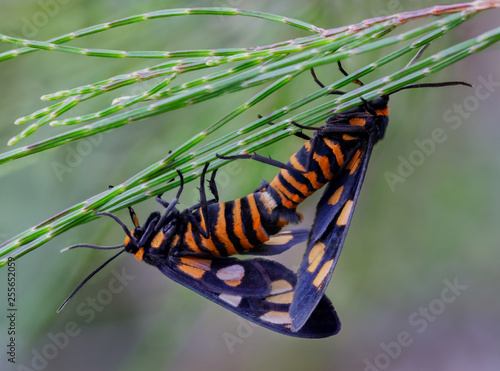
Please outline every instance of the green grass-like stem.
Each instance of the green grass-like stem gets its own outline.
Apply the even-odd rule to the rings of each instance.
[[[480,11],[500,6],[495,1],[475,1],[477,2],[435,7],[367,20],[357,24],[328,30],[322,29],[302,21],[265,13],[226,8],[175,9],[148,13],[90,27],[43,42],[0,35],[1,41],[24,46],[22,48],[0,54],[0,62],[40,50],[70,53],[78,55],[117,58],[172,58],[168,62],[82,86],[44,95],[43,100],[61,100],[53,105],[17,119],[17,125],[32,122],[23,132],[11,139],[10,144],[16,144],[49,122],[53,126],[80,125],[61,134],[0,154],[0,164],[22,158],[134,122],[193,104],[257,86],[261,87],[260,91],[220,119],[173,150],[165,157],[116,186],[75,205],[3,243],[0,247],[0,266],[5,265],[8,258],[18,258],[71,228],[96,219],[95,212],[102,211],[114,212],[179,186],[176,170],[183,172],[186,183],[196,179],[205,163],[210,162],[210,171],[223,166],[229,161],[216,159],[216,154],[237,154],[257,151],[298,131],[289,121],[293,120],[305,126],[315,125],[335,113],[360,105],[360,97],[370,100],[382,94],[387,94],[423,78],[486,48],[500,40],[500,26],[469,40],[461,42],[355,89],[301,112],[304,106],[327,95],[329,91],[342,89],[358,78],[367,78],[373,71],[410,53],[447,33]],[[61,45],[75,39],[151,19],[185,15],[218,15],[245,16],[290,25],[312,33],[312,35],[259,47],[201,50],[164,51],[159,52],[92,49]],[[398,44],[398,49],[338,80],[230,133],[203,144],[209,136],[249,109],[287,85],[292,84],[297,76],[313,68],[333,63],[358,55],[380,50]],[[75,117],[59,119],[60,114],[67,113],[81,102],[99,97],[116,89],[149,80],[155,78],[159,79],[142,93],[121,98],[102,110]],[[396,35],[386,35],[406,22],[427,16],[450,14]],[[179,76],[206,69],[207,74],[176,85]]]

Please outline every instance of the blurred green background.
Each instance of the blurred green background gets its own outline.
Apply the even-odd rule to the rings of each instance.
[[[2,370],[234,370],[329,370],[500,370],[499,274],[500,168],[499,123],[500,79],[500,45],[496,45],[433,76],[426,81],[465,80],[477,87],[490,78],[497,85],[479,91],[460,87],[406,91],[391,97],[391,118],[386,137],[375,149],[342,256],[327,292],[341,317],[343,328],[337,336],[320,340],[293,339],[256,327],[164,277],[153,268],[125,256],[115,261],[86,285],[60,315],[55,313],[58,306],[80,281],[110,255],[104,252],[82,250],[59,254],[59,249],[75,243],[118,244],[123,240],[123,232],[113,221],[102,219],[69,231],[17,261],[17,364],[6,362],[7,269],[0,270]],[[0,240],[5,240],[70,206],[128,178],[203,129],[251,96],[256,90],[233,94],[137,123],[103,135],[68,173],[58,174],[53,166],[66,163],[68,154],[78,149],[78,142],[0,166]],[[195,6],[233,6],[295,17],[325,28],[342,26],[376,16],[431,6],[434,1],[343,1],[309,0],[270,1],[228,0],[194,1],[1,0],[0,26],[3,33],[41,40],[112,19],[159,9]],[[45,106],[39,96],[160,62],[154,61],[102,59],[38,51],[0,64],[1,98],[0,152],[7,151],[6,141],[21,130],[13,125],[15,119]],[[182,17],[146,22],[75,41],[78,46],[139,50],[167,50],[262,45],[307,34],[291,27],[236,17]],[[218,185],[224,201],[250,193],[264,179],[271,180],[277,170],[257,163],[242,161],[220,172]],[[233,130],[317,88],[305,73],[287,87],[249,111],[225,130]],[[434,43],[427,54],[499,26],[499,10],[482,14]],[[260,152],[284,162],[303,142],[293,136]],[[405,160],[417,163],[403,181],[390,187],[386,176],[397,173]],[[418,143],[428,143],[437,127],[447,137],[421,158]],[[343,63],[351,72],[382,55],[370,53]],[[312,221],[319,193],[301,206],[307,227]],[[296,269],[304,252],[301,246],[279,258]],[[316,72],[325,83],[339,77],[336,66],[326,66]],[[183,193],[181,208],[196,202],[195,181]],[[157,205],[151,200],[134,207],[142,221]],[[109,286],[116,273],[132,277],[111,293]],[[44,128],[26,143],[57,133],[58,129]],[[371,79],[405,65],[405,59],[373,74]],[[92,100],[78,109],[80,113],[103,108]],[[132,94],[134,87],[120,90],[115,96]],[[92,299],[108,304],[91,308]],[[455,282],[460,286],[453,291],[446,288]],[[39,353],[50,355],[44,363]]]

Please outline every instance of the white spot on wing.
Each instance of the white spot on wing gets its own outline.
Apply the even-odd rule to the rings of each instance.
[[[294,291],[289,291],[291,292],[280,293],[282,294],[273,295],[266,297],[265,300],[272,303],[281,304],[291,304],[291,303],[293,299]]]
[[[259,317],[262,320],[270,323],[277,324],[289,324],[291,323],[291,319],[288,313],[286,312],[270,311]]]
[[[229,304],[235,307],[237,307],[240,303],[242,299],[242,297],[240,296],[231,295],[227,294],[220,294],[219,297],[220,299]]]
[[[270,295],[274,295],[283,293],[288,292],[293,290],[292,286],[288,281],[284,280],[276,280],[278,281],[273,281],[271,284],[271,290]]]
[[[236,264],[219,270],[216,274],[217,278],[224,281],[234,281],[241,280],[243,277],[245,272],[244,267],[238,264]]]

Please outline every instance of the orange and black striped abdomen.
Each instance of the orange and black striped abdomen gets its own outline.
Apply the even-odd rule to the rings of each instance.
[[[316,138],[317,142],[314,151],[311,157],[312,143],[313,139],[305,143],[303,147],[291,157],[287,165],[291,166],[298,171],[282,169],[278,175],[271,181],[269,191],[276,194],[274,196],[282,206],[288,209],[294,209],[303,201],[317,190],[321,188],[333,178],[344,165],[346,159],[351,158],[357,146],[357,142],[355,137],[344,137],[336,135],[331,137],[323,136]],[[308,170],[308,161],[310,161]]]
[[[247,251],[269,240],[269,236],[278,232],[284,226],[272,218],[273,206],[271,208],[264,192],[256,192],[244,197],[231,201],[208,205],[208,224],[204,219],[201,209],[196,210],[193,215],[205,231],[207,226],[210,233],[209,238],[204,238],[198,230],[189,221],[184,234],[185,245],[184,250],[193,253],[210,254],[216,256],[227,256]]]

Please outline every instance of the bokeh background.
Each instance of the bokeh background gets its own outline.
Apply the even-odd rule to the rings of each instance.
[[[292,339],[255,326],[164,277],[157,271],[128,257],[119,258],[88,283],[60,315],[54,312],[76,284],[109,256],[106,252],[82,250],[59,254],[59,249],[75,243],[116,244],[123,240],[123,232],[113,221],[102,219],[71,230],[17,261],[17,364],[7,362],[6,297],[7,269],[0,270],[1,370],[121,370],[359,370],[500,370],[499,230],[500,212],[500,107],[500,45],[496,45],[430,77],[427,81],[464,80],[476,86],[489,79],[497,83],[479,97],[474,90],[460,87],[406,91],[392,97],[390,123],[385,140],[376,146],[343,252],[327,292],[341,317],[343,328],[337,336],[320,340]],[[66,163],[69,154],[78,148],[75,143],[0,166],[0,240],[4,240],[138,172],[251,96],[254,91],[245,91],[136,123],[103,135],[70,171],[60,175],[53,167]],[[197,6],[233,6],[295,17],[325,28],[352,24],[366,18],[430,6],[434,1],[399,1],[253,0],[170,1],[92,0],[0,0],[0,28],[3,33],[41,40],[112,19],[158,9]],[[39,96],[149,65],[158,61],[102,59],[38,51],[0,64],[0,151],[7,151],[6,141],[21,130],[13,125],[15,119],[44,106]],[[236,17],[180,17],[146,22],[76,41],[74,45],[117,49],[166,50],[259,45],[307,35],[291,27]],[[230,168],[222,169],[218,183],[223,200],[238,198],[252,191],[262,179],[271,180],[277,170],[251,161],[241,161]],[[317,88],[306,73],[241,117],[225,130],[230,131]],[[499,25],[500,10],[481,15],[432,44],[430,53]],[[441,129],[447,137],[392,188],[386,178],[406,161],[418,159],[419,142],[428,141],[435,129]],[[292,137],[261,151],[285,162],[303,141]],[[344,62],[350,72],[381,56],[373,52]],[[311,225],[318,194],[303,204],[304,226]],[[279,258],[296,269],[302,257],[303,245]],[[326,66],[316,72],[326,83],[340,76],[335,66]],[[151,200],[134,207],[142,220],[158,206]],[[181,208],[196,201],[195,181],[183,193]],[[109,286],[117,273],[131,277],[111,293]],[[26,141],[31,142],[58,132],[56,128],[45,128]],[[406,64],[402,59],[371,76],[375,77]],[[78,109],[81,113],[101,108],[92,100]],[[110,302],[91,308],[92,299]],[[52,358],[43,362],[37,354],[46,353]],[[134,92],[125,88],[117,96]],[[457,110],[466,104],[461,118]],[[126,210],[118,214],[126,220]]]

